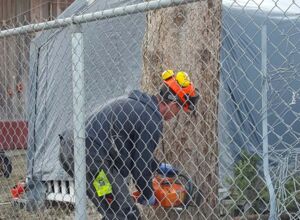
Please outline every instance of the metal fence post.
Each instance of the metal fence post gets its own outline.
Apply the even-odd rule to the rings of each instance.
[[[73,91],[73,103],[74,139],[74,166],[75,192],[75,220],[83,220],[87,219],[86,210],[86,171],[85,148],[85,116],[84,105],[85,101],[84,82],[84,65],[83,42],[83,35],[80,29],[80,26],[76,26],[73,31],[72,36],[72,53]]]
[[[269,146],[268,141],[268,114],[267,116],[268,109],[267,102],[268,104],[267,92],[268,92],[267,69],[267,28],[265,24],[262,28],[261,37],[262,55],[261,60],[262,58],[262,79],[263,77],[262,84],[262,116],[263,114],[262,125],[263,147],[263,164],[264,174],[267,186],[269,192],[270,204],[270,213],[269,220],[272,220],[277,219],[276,212],[276,197],[269,170],[269,159],[268,150]]]

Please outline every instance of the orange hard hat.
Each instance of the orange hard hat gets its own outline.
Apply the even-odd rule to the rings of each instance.
[[[194,110],[196,104],[199,99],[199,92],[194,86],[189,77],[187,73],[182,71],[178,72],[176,76],[172,70],[167,70],[162,73],[162,78],[164,82],[164,83],[169,89],[172,94],[162,94],[163,97],[172,101],[176,101],[180,103],[183,107],[184,111],[188,112]]]

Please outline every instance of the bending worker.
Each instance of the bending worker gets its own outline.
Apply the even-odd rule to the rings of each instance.
[[[130,173],[134,183],[141,194],[138,202],[144,205],[152,205],[156,203],[152,185],[153,172],[158,168],[158,164],[154,158],[153,153],[158,143],[162,133],[163,120],[169,120],[177,115],[181,108],[187,112],[194,110],[199,95],[188,75],[184,72],[179,72],[175,75],[172,70],[167,70],[162,74],[163,84],[158,95],[152,96],[137,90],[132,91],[127,97],[120,97],[109,102],[89,118],[86,124],[86,144],[87,194],[89,198],[94,204],[105,219],[111,220],[132,219],[140,219],[140,214],[131,196],[128,187],[127,178]],[[74,176],[73,140],[73,134],[69,131],[65,131],[60,137],[61,148],[60,149],[60,161],[64,169],[69,175]]]

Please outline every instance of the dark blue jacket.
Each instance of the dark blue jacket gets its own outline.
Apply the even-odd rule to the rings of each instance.
[[[136,185],[146,199],[150,198],[153,194],[152,185],[152,172],[157,169],[157,164],[154,158],[153,153],[158,143],[162,133],[162,116],[158,108],[158,102],[157,97],[135,90],[126,97],[121,97],[109,102],[104,106],[95,114],[90,117],[87,124],[87,133],[88,151],[91,160],[95,159],[94,155],[99,155],[103,159],[107,159],[113,161],[114,165],[120,170],[121,174],[125,177],[131,173]]]

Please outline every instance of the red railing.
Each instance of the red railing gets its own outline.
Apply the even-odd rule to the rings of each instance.
[[[4,150],[25,149],[27,148],[28,126],[28,125],[27,121],[0,121],[0,149]]]

